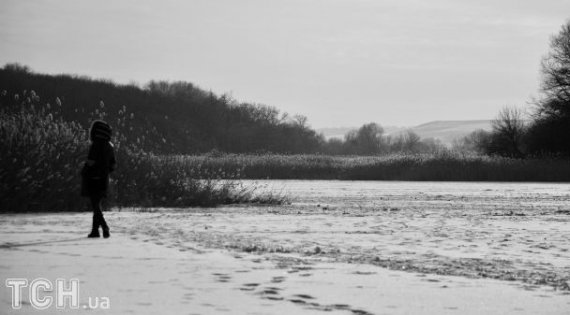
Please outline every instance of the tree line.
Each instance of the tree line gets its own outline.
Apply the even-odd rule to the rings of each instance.
[[[323,147],[323,151],[328,154],[335,155],[383,155],[397,153],[411,154],[424,153],[435,153],[446,149],[444,145],[438,140],[430,138],[426,139],[422,139],[418,134],[411,130],[407,130],[395,135],[387,135],[382,127],[376,123],[369,123],[350,131],[341,139],[333,138],[328,140]]]
[[[66,75],[48,75],[35,73],[25,66],[17,64],[9,64],[0,69],[0,106],[8,106],[21,103],[14,98],[29,97],[31,90],[35,97],[41,98],[43,106],[59,104],[59,113],[64,120],[79,122],[87,129],[91,120],[98,118],[107,120],[114,128],[121,129],[120,119],[127,111],[131,120],[128,128],[120,130],[131,139],[135,139],[147,151],[162,154],[192,154],[214,151],[238,153],[264,152],[287,153],[316,153],[324,141],[322,136],[307,126],[305,117],[299,115],[291,116],[270,106],[259,104],[239,103],[227,95],[219,96],[187,82],[175,82],[151,81],[143,87],[132,85],[119,85],[109,81]]]

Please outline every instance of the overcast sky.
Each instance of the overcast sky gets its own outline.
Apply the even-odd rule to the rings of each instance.
[[[13,61],[27,65],[37,72],[78,74],[125,83],[133,81],[143,84],[153,79],[189,81],[218,94],[229,93],[238,100],[272,105],[284,111],[306,115],[312,127],[357,126],[373,121],[385,125],[410,126],[434,120],[490,119],[505,105],[525,105],[539,88],[540,59],[548,50],[549,39],[570,16],[570,1],[566,0],[278,0],[159,0],[0,0],[0,66]]]

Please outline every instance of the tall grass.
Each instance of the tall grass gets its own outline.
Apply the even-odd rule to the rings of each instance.
[[[57,98],[52,104],[41,102],[40,98],[33,90],[11,95],[4,91],[0,91],[0,212],[40,211],[76,211],[85,209],[86,202],[80,196],[80,170],[86,158],[89,145],[87,129],[79,123],[64,121],[60,113],[61,102]],[[234,180],[238,178],[233,174],[202,170],[200,165],[190,168],[176,159],[157,156],[141,149],[142,138],[129,139],[122,130],[129,130],[133,115],[124,108],[111,121],[115,127],[114,139],[118,164],[117,169],[112,175],[109,203],[119,206],[168,206],[172,207],[195,206],[214,206],[220,204],[252,202],[261,203],[284,203],[283,197],[257,194],[255,188],[241,185]],[[110,119],[106,111],[102,101],[98,110],[90,114],[91,119]],[[231,180],[221,180],[222,176]]]
[[[570,182],[570,159],[518,159],[464,154],[444,151],[436,154],[405,154],[382,156],[335,156],[313,155],[223,155],[183,156],[177,158],[189,168],[199,164],[201,168],[225,172],[239,172],[241,178],[258,179],[326,179],[349,180],[397,180],[420,181],[525,181],[548,182]]]
[[[19,102],[20,96],[14,98],[20,108],[10,107],[5,105],[0,110],[0,137],[1,141],[0,152],[0,211],[8,211],[37,210],[46,207],[53,209],[79,209],[81,204],[79,196],[79,189],[80,181],[78,173],[84,153],[87,149],[84,131],[78,124],[71,122],[65,122],[55,117],[44,108],[37,108],[34,104],[35,94],[30,97],[25,96],[24,100]]]

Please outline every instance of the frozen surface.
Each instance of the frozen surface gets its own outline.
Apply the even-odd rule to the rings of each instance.
[[[89,296],[108,296],[111,301],[111,310],[86,310],[92,314],[307,314],[328,312],[346,314],[570,314],[570,185],[550,184],[298,181],[261,181],[266,189],[288,192],[292,205],[273,207],[224,207],[212,209],[116,209],[105,214],[112,229],[111,239],[86,239],[91,217],[89,213],[1,215],[0,220],[0,274],[3,280],[12,277],[81,279],[82,307]],[[33,311],[28,302],[21,311],[10,309],[10,290],[4,287],[0,301],[2,314],[26,314]],[[37,313],[58,313],[54,308]]]

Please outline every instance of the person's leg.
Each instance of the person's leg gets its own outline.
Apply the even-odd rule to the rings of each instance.
[[[101,200],[99,203],[100,207],[98,208],[102,211],[100,211],[99,223],[102,228],[103,233],[103,237],[106,238],[110,237],[109,228],[103,215],[102,209],[101,206]]]
[[[100,221],[101,213],[100,198],[97,196],[90,196],[90,200],[93,212],[92,230],[88,237],[99,237],[99,226],[101,225]]]
[[[97,232],[99,227],[101,227],[103,232],[103,237],[107,238],[110,236],[109,232],[109,228],[103,215],[102,208],[102,202],[103,196],[97,196],[93,198],[92,197],[92,201],[94,212],[94,225],[97,224],[96,226]]]

